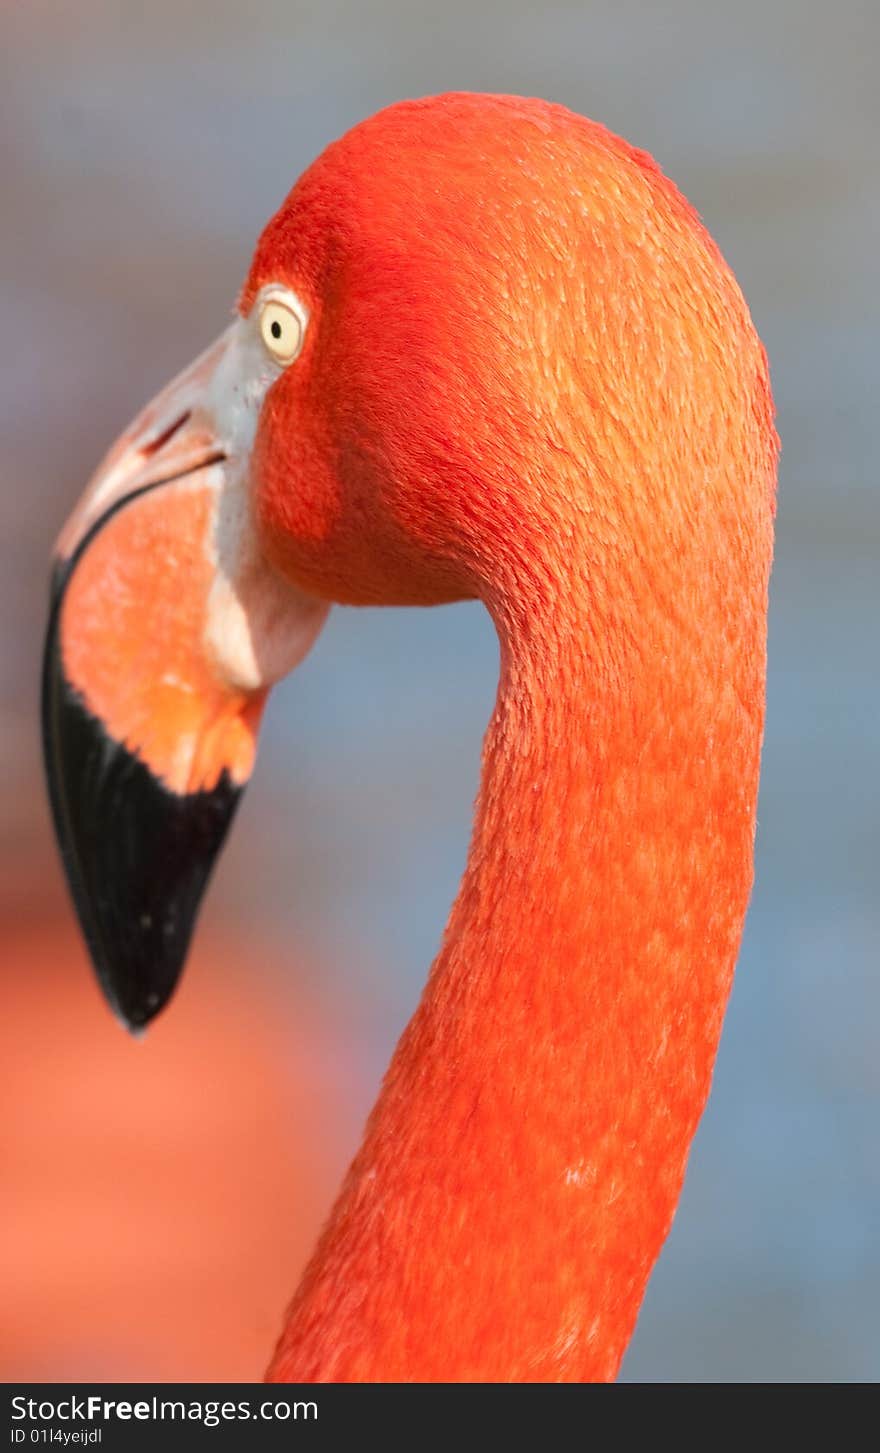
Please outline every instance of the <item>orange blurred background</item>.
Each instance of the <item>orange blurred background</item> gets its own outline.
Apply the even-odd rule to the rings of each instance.
[[[864,1378],[880,1368],[880,1163],[878,1159],[878,774],[880,543],[876,457],[879,8],[850,0],[742,0],[737,6],[593,0],[449,0],[442,6],[391,0],[113,3],[3,5],[0,305],[0,906],[2,1185],[0,1378],[254,1378],[264,1368],[300,1270],[347,1165],[395,1040],[416,1002],[463,864],[483,728],[495,693],[496,644],[478,606],[423,612],[335,611],[314,655],[270,700],[257,769],[207,901],[193,958],[174,1003],[140,1043],[124,1035],[101,1002],[72,919],[49,827],[39,758],[38,685],[51,541],[105,449],[144,402],[224,327],[258,232],[303,167],[335,134],[392,99],[455,87],[543,94],[598,118],[655,154],[698,207],[738,274],[770,354],[784,446],[756,888],[710,1107],[695,1146],[684,1198],[623,1371],[628,1378]]]
[[[208,933],[194,957],[174,1008],[135,1043],[108,1018],[66,919],[49,919],[40,925],[7,927],[4,947],[17,971],[8,977],[0,1041],[5,1099],[0,1145],[7,1199],[0,1259],[4,1320],[0,1335],[0,1369],[5,1379],[78,1380],[252,1380],[260,1377],[277,1333],[286,1291],[295,1284],[332,1185],[341,1126],[331,1069],[334,1046],[305,990],[289,1023],[248,983],[247,968],[256,946]],[[281,970],[274,966],[280,998],[284,998]],[[321,1094],[320,1120],[315,1117],[315,1095]]]

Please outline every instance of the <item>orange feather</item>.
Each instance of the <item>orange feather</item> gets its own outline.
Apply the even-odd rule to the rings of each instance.
[[[706,1099],[750,888],[764,694],[766,613],[777,448],[765,355],[736,282],[693,210],[648,156],[564,108],[516,98],[455,95],[393,107],[352,130],[307,171],[261,238],[241,302],[244,311],[267,281],[288,283],[313,315],[302,356],[269,392],[256,442],[254,474],[261,531],[272,560],[303,589],[333,601],[404,604],[481,597],[499,628],[503,674],[486,744],[474,835],[461,891],[419,1009],[400,1042],[359,1152],[291,1309],[269,1376],[296,1379],[605,1379],[615,1376],[676,1205],[692,1136]]]

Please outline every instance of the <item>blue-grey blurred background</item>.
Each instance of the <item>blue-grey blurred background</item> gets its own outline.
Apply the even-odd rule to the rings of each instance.
[[[51,1146],[73,1129],[39,1098],[60,1073],[45,1036],[65,1009],[53,983],[81,983],[97,1017],[67,1075],[100,1074],[119,1032],[99,1006],[69,917],[41,790],[36,699],[48,558],[54,534],[105,448],[151,394],[224,326],[259,230],[311,157],[350,124],[392,100],[449,89],[512,91],[555,99],[598,119],[652,152],[696,205],[737,273],[770,356],[783,446],[756,886],[710,1104],[696,1141],[683,1200],[624,1367],[628,1379],[869,1379],[880,1373],[880,1283],[878,775],[880,536],[877,465],[880,8],[866,0],[742,0],[732,3],[525,0],[358,0],[31,4],[3,4],[0,472],[0,905],[8,948],[1,968],[6,984],[29,984],[9,1031],[28,1048],[11,1111],[45,1147],[38,1190],[24,1168],[5,1192],[36,1232],[20,1294],[38,1322],[27,1356],[13,1327],[6,1372],[35,1376],[151,1374],[147,1352],[116,1364],[85,1290],[77,1321],[80,1349],[52,1333],[51,1248],[57,1238],[66,1265],[101,1256],[74,1225],[75,1181],[52,1185]],[[426,612],[336,611],[312,658],[271,700],[257,772],[203,917],[203,943],[232,945],[249,989],[282,1032],[281,1063],[300,1079],[298,1123],[276,1128],[273,1156],[307,1132],[323,1152],[308,1193],[287,1188],[304,1223],[295,1255],[277,1271],[277,1317],[269,1306],[266,1353],[298,1268],[353,1149],[395,1040],[417,1000],[463,865],[483,729],[495,694],[496,646],[487,616],[471,605]],[[304,1002],[321,1052],[301,1056]],[[145,1245],[144,1275],[162,1276],[162,1251]],[[259,1367],[230,1362],[233,1375],[257,1375]],[[126,1133],[146,1136],[133,1108]]]

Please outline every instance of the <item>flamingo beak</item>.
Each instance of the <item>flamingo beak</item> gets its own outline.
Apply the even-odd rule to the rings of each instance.
[[[328,607],[279,578],[264,559],[252,520],[248,475],[250,450],[263,398],[277,375],[261,355],[248,320],[240,319],[143,412],[112,449],[62,531],[56,549],[44,658],[42,712],[45,762],[54,823],[73,900],[102,989],[116,1015],[132,1030],[146,1025],[169,1000],[182,970],[203,892],[254,763],[258,726],[269,686],[304,658],[322,626]]]

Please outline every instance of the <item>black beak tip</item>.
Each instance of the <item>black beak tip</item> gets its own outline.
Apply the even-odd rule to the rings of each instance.
[[[56,573],[52,587],[53,602],[44,655],[42,715],[45,765],[55,829],[76,910],[104,996],[123,1025],[137,1035],[167,1004],[182,972],[203,893],[242,792],[224,773],[214,789],[183,795],[172,793],[123,745],[114,741],[66,678],[61,660],[58,624],[65,580]]]

